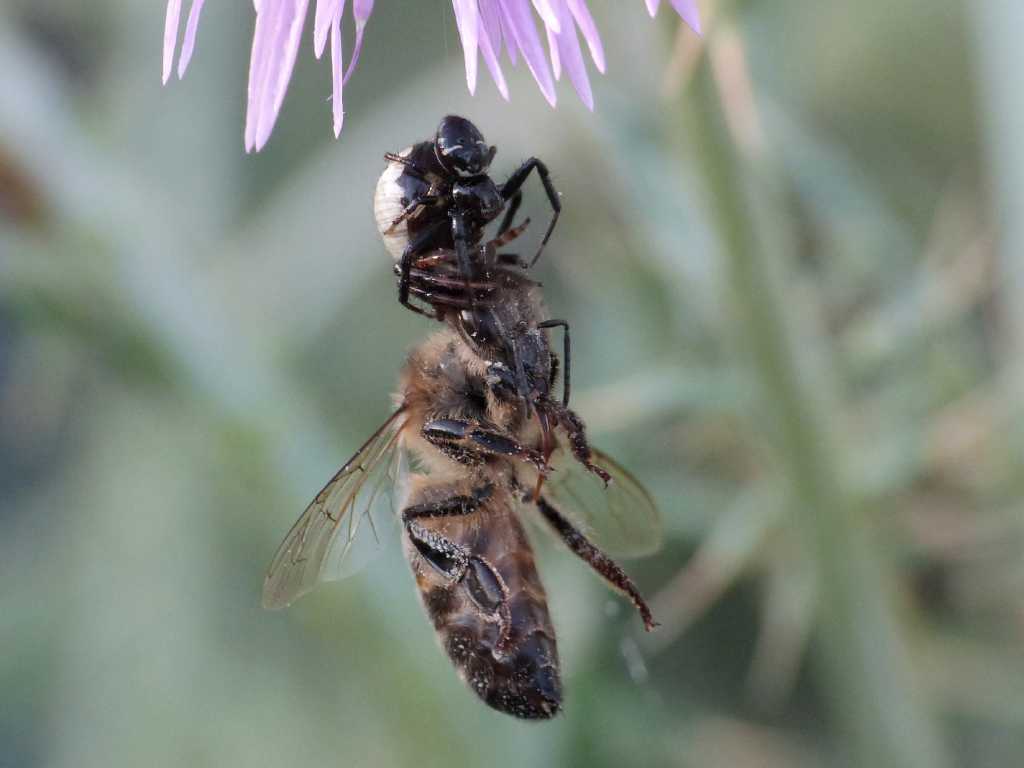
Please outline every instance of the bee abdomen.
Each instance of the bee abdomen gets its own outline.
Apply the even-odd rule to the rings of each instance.
[[[460,675],[474,692],[487,704],[495,709],[525,719],[549,719],[561,711],[562,693],[555,640],[545,631],[538,628],[518,640],[505,654],[497,655],[495,649],[498,638],[497,626],[463,620],[440,630],[445,649]]]
[[[480,530],[474,538],[473,554],[491,562],[506,587],[505,603],[499,611],[488,611],[472,593],[465,579],[457,583],[438,582],[429,566],[418,570],[417,579],[423,603],[445,650],[461,677],[486,704],[500,711],[525,719],[549,719],[561,711],[562,695],[557,647],[543,588],[536,570],[533,555],[519,521],[514,516],[502,517],[488,531]]]

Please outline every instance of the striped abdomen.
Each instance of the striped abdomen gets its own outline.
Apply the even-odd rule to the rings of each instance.
[[[374,212],[377,225],[387,250],[396,260],[400,258],[408,240],[408,222],[403,222],[392,229],[391,224],[399,218],[410,199],[406,192],[405,166],[395,161],[389,161],[378,181],[374,198]],[[409,156],[411,147],[401,151],[400,156]]]
[[[395,225],[411,202],[435,193],[437,184],[441,182],[434,167],[434,152],[432,142],[421,142],[396,154],[422,170],[421,174],[404,163],[396,160],[389,160],[377,183],[374,198],[374,213],[379,232],[388,251],[397,262],[410,242],[428,228],[430,234],[440,239],[429,247],[439,247],[451,243],[446,210],[438,205],[418,207],[412,215]]]
[[[495,494],[482,509],[468,516],[424,521],[424,525],[464,548],[471,558],[464,577],[455,583],[424,557],[406,535],[406,551],[416,577],[421,599],[444,647],[460,675],[481,699],[493,708],[521,718],[544,719],[554,716],[560,709],[562,695],[556,643],[543,588],[536,569],[533,553],[520,521],[509,506],[507,494]],[[500,583],[494,582],[493,573],[499,577]]]

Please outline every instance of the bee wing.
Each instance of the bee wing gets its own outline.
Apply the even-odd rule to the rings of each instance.
[[[608,455],[593,449],[591,461],[611,475],[611,481],[606,488],[602,481],[576,460],[563,446],[553,457],[553,471],[544,482],[542,493],[583,529],[596,545],[610,554],[632,557],[637,557],[652,553],[661,546],[663,533],[661,517],[653,498],[635,477]]]
[[[340,579],[354,571],[382,548],[382,534],[395,529],[393,500],[400,496],[400,487],[404,484],[407,467],[399,438],[405,424],[400,407],[367,441],[318,493],[289,531],[279,547],[268,569],[263,588],[263,607],[270,609],[283,608],[313,589],[318,582]]]

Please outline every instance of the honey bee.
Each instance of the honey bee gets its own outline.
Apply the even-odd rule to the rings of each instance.
[[[461,274],[465,280],[473,272],[471,262],[474,248],[482,241],[485,227],[506,211],[498,230],[499,237],[509,229],[522,200],[521,189],[531,172],[537,171],[552,209],[552,216],[542,241],[531,263],[539,258],[554,229],[561,211],[561,204],[546,165],[536,157],[526,160],[499,186],[487,174],[497,150],[486,142],[478,128],[465,118],[449,115],[442,119],[433,138],[415,144],[399,152],[385,154],[387,164],[378,181],[374,198],[375,219],[386,247],[395,260],[399,278],[399,303],[415,312],[423,313],[422,309],[409,302],[410,272],[415,258],[444,249],[452,250]]]
[[[553,429],[564,429],[573,454],[579,462],[607,484],[610,478],[602,469],[589,461],[590,451],[582,419],[568,407],[570,395],[571,343],[569,322],[561,319],[537,320],[545,314],[537,284],[517,269],[501,266],[517,258],[497,253],[497,246],[515,237],[525,228],[525,224],[507,236],[495,239],[480,248],[474,259],[469,285],[471,291],[481,291],[474,301],[467,296],[463,276],[452,251],[442,249],[417,260],[410,272],[410,295],[431,305],[436,318],[448,324],[483,363],[498,404],[515,403],[514,407],[523,409],[525,419],[536,416],[543,454],[547,457],[554,448]],[[552,391],[560,368],[558,358],[551,352],[546,331],[554,326],[563,328],[562,403],[553,400]]]
[[[529,323],[509,335],[518,344],[524,379],[516,383],[517,375],[477,352],[489,342],[479,334],[474,347],[464,334],[448,324],[411,352],[402,370],[396,410],[320,491],[287,534],[272,561],[264,583],[263,602],[268,609],[285,607],[322,581],[342,577],[361,543],[381,543],[387,514],[400,519],[405,550],[424,606],[446,653],[465,682],[488,706],[523,719],[550,719],[562,709],[562,694],[556,638],[522,518],[535,513],[612,587],[629,597],[649,631],[656,625],[647,604],[630,578],[601,547],[636,555],[652,551],[660,541],[658,510],[644,488],[613,460],[587,446],[580,421],[576,442],[562,412],[569,410],[546,395],[555,378],[542,331]],[[495,322],[528,316],[537,307],[528,303],[492,314]],[[541,412],[564,428],[568,446],[554,429],[544,430]],[[584,521],[592,535],[588,536],[571,517]],[[518,396],[534,387],[533,399]]]

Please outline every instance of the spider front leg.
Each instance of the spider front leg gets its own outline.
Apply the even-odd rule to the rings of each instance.
[[[497,231],[497,237],[501,237],[511,226],[515,215],[520,207],[522,202],[522,194],[521,189],[515,191],[510,200],[508,209]]]
[[[544,187],[548,200],[553,210],[553,214],[541,243],[529,266],[533,266],[539,259],[555,227],[561,212],[561,204],[559,195],[552,182],[547,166],[540,160],[534,157],[523,163],[506,181],[500,191],[502,198],[507,201],[512,200],[519,192],[531,171],[536,170]]]

